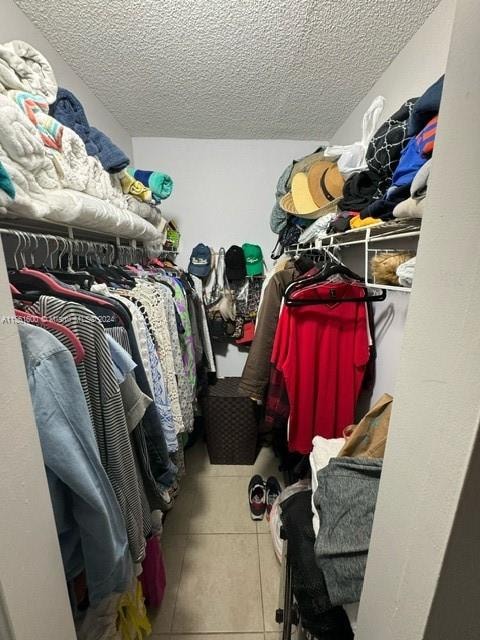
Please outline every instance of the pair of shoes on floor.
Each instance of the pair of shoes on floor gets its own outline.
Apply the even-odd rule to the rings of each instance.
[[[260,475],[254,475],[249,482],[249,499],[250,511],[252,520],[262,520],[266,512],[267,521],[269,520],[271,511],[273,504],[282,491],[280,484],[276,478],[271,475],[265,482]]]

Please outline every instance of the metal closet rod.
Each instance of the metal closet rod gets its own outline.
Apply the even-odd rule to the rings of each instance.
[[[25,253],[27,246],[23,247],[23,241],[35,243],[35,248],[29,247],[28,253],[34,262],[33,253],[42,246],[40,242],[45,242],[47,255],[46,259],[58,252],[60,257],[69,254],[75,255],[75,249],[81,249],[82,253],[77,252],[77,255],[82,255],[87,256],[93,252],[103,253],[103,256],[108,255],[111,262],[114,262],[119,259],[123,262],[128,262],[133,260],[146,258],[148,254],[145,247],[137,247],[135,241],[130,241],[129,245],[122,245],[118,243],[67,237],[44,233],[27,231],[10,228],[0,228],[0,236],[6,235],[15,237],[18,241],[14,254],[15,263],[17,264],[17,253],[24,257],[23,263],[26,264]],[[50,241],[56,242],[56,246],[53,251],[49,251],[48,242]]]

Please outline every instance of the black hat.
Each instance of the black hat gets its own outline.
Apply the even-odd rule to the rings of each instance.
[[[245,256],[242,248],[236,245],[232,245],[227,251],[225,255],[226,276],[228,281],[242,280],[247,276]]]

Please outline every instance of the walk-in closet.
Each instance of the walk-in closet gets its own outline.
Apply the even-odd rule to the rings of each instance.
[[[480,147],[480,5],[474,0],[298,0],[155,0],[70,0],[2,0],[0,26],[0,640],[479,640],[480,519],[478,515],[480,394],[478,151]]]

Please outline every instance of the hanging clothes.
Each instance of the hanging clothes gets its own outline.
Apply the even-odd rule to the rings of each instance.
[[[293,268],[289,268],[274,274],[269,281],[264,291],[263,298],[258,313],[255,334],[242,375],[242,378],[239,389],[253,399],[263,401],[269,381],[271,356],[283,295],[287,287],[300,273]]]
[[[354,422],[356,404],[370,356],[368,322],[368,312],[365,304],[353,302],[341,302],[342,298],[361,298],[365,295],[362,287],[346,282],[325,282],[315,285],[315,296],[333,301],[332,303],[291,307],[285,306],[280,314],[272,356],[272,363],[283,376],[287,391],[290,407],[289,436],[289,450],[305,454],[311,452],[313,436],[319,435],[328,438],[341,437],[345,427]]]
[[[96,604],[111,593],[125,591],[131,579],[133,569],[128,547],[124,518],[112,486],[102,465],[88,408],[73,359],[67,348],[55,337],[42,328],[19,323],[18,329],[20,337],[37,428],[39,434],[66,577],[70,581],[85,568],[90,602]]]
[[[125,519],[130,548],[134,562],[141,562],[145,553],[145,546],[140,489],[119,386],[116,378],[104,328],[95,314],[76,302],[65,301],[49,296],[41,296],[31,309],[34,313],[57,321],[71,329],[80,340],[85,349],[85,361],[77,366],[80,379],[94,428],[101,460],[113,487]]]

